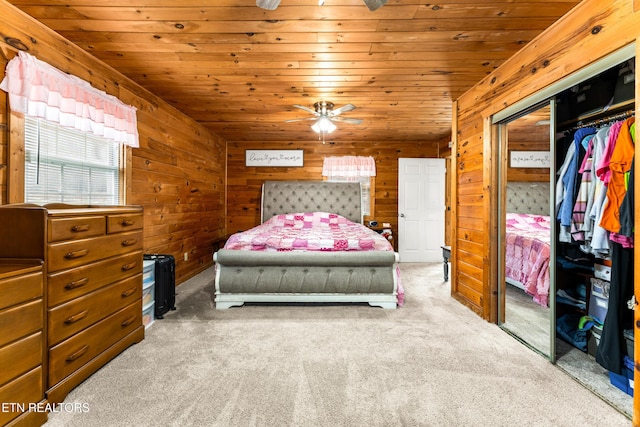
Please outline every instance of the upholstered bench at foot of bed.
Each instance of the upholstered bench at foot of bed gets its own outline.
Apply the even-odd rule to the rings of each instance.
[[[228,250],[222,249],[214,254],[215,268],[215,300],[217,310],[242,305],[246,302],[366,302],[373,306],[388,308],[396,308],[397,300],[397,270],[398,254],[390,251],[340,252],[260,252]]]

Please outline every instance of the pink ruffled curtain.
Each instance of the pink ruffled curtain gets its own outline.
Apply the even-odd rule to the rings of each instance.
[[[136,108],[123,103],[117,98],[95,88],[85,81],[61,71],[21,50],[7,65],[5,78],[0,84],[0,88],[9,94],[10,106],[12,110],[32,117],[41,118],[57,123],[62,126],[71,128],[135,147],[139,147],[139,139],[137,124]]]
[[[356,177],[367,177],[376,176],[376,169],[374,157],[352,156],[343,156],[341,157],[328,157],[324,158],[322,176]]]

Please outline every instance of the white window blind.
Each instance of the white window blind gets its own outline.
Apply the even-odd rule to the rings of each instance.
[[[46,120],[29,117],[25,117],[25,202],[38,204],[59,203],[90,205],[119,205],[121,148],[119,143],[95,136],[91,134],[64,127]]]
[[[371,177],[376,175],[375,161],[373,157],[353,156],[343,156],[341,157],[326,157],[323,162],[323,176],[326,176],[328,181],[341,182],[360,182],[362,193],[362,212],[364,216],[371,215]]]
[[[359,177],[333,176],[329,176],[326,180],[333,182],[360,182],[361,186],[361,208],[363,216],[367,216],[371,215],[370,209],[371,201],[371,178],[367,176],[368,177]]]

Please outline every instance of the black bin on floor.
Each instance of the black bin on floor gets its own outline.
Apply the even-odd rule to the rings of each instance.
[[[155,277],[155,318],[159,319],[163,319],[164,314],[171,310],[175,310],[175,260],[172,255],[154,254],[144,254],[144,260],[151,260],[155,261],[155,267],[154,271]]]

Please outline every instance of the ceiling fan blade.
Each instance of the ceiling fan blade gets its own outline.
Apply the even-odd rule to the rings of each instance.
[[[311,117],[307,118],[300,118],[285,120],[286,123],[294,122],[305,121],[317,120],[317,117]]]
[[[312,109],[301,105],[294,104],[293,107],[301,109],[315,115],[315,116],[319,116],[319,113]]]
[[[274,10],[279,6],[280,2],[280,0],[256,0],[256,5],[261,8],[263,9],[270,10]]]
[[[352,104],[347,104],[333,110],[328,114],[331,116],[336,116],[343,113],[351,111],[357,108],[356,107],[356,106]]]
[[[338,122],[341,122],[353,124],[361,124],[363,120],[354,118],[338,117],[331,117],[330,120]]]
[[[369,9],[370,11],[374,11],[378,9],[383,6],[386,2],[388,0],[363,0],[366,5]]]

